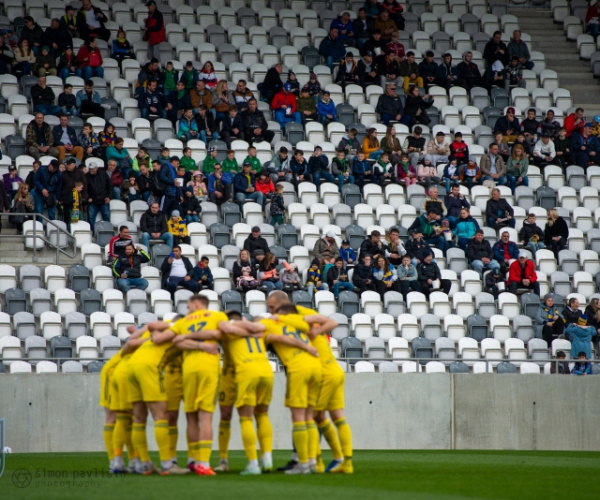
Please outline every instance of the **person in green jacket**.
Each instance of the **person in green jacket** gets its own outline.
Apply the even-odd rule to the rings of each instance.
[[[236,174],[240,171],[238,163],[235,157],[235,151],[231,150],[228,150],[226,159],[222,161],[223,172],[226,173]]]
[[[262,165],[260,161],[256,155],[257,151],[255,146],[249,146],[248,151],[247,149],[248,154],[246,158],[244,159],[243,164],[250,163],[252,167],[251,169],[251,173],[257,176],[259,175],[262,169]]]
[[[197,170],[197,165],[192,156],[192,150],[189,146],[183,149],[183,155],[181,159],[180,165],[184,167],[186,172],[195,171]]]
[[[145,147],[140,147],[136,156],[132,162],[132,170],[136,172],[140,171],[139,167],[142,163],[146,163],[149,167],[152,172],[151,159]]]
[[[215,166],[218,162],[217,157],[218,152],[216,148],[210,147],[207,151],[207,155],[203,162],[203,173],[207,178],[209,174],[213,174],[215,170]]]

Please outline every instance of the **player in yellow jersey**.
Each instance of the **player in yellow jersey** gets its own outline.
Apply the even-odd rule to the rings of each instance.
[[[157,471],[162,475],[177,475],[186,474],[191,472],[172,463],[171,458],[167,411],[167,396],[164,377],[164,370],[173,355],[177,355],[177,351],[172,342],[174,334],[168,330],[169,324],[160,321],[147,324],[147,332],[141,336],[147,340],[132,354],[128,368],[128,380],[127,389],[129,402],[133,403],[133,411],[134,423],[132,431],[132,437],[133,443],[140,456],[141,463],[135,472],[146,475]],[[161,465],[160,471],[156,470],[150,459],[146,435],[146,425],[148,409],[154,419],[155,437],[158,446]]]
[[[229,470],[228,459],[228,449],[231,431],[231,422],[233,411],[233,406],[236,400],[235,369],[229,355],[228,340],[228,336],[221,336],[220,343],[222,347],[223,357],[219,390],[219,404],[220,416],[218,440],[219,450],[219,463],[214,469],[215,472],[225,472]]]
[[[116,422],[116,413],[110,409],[111,392],[110,389],[110,380],[114,371],[121,359],[121,350],[104,364],[100,374],[100,394],[99,405],[105,409],[105,421],[103,431],[103,436],[109,462],[109,472],[120,472],[115,470],[114,463],[114,452],[112,443],[115,424]]]
[[[181,355],[177,355],[170,359],[165,369],[165,381],[167,396],[167,414],[169,435],[171,461],[177,464],[177,452],[178,430],[177,424],[178,420],[180,406],[183,399],[183,394],[182,359]]]
[[[216,475],[210,464],[210,457],[212,449],[212,417],[215,409],[218,392],[220,369],[217,343],[215,339],[219,334],[217,327],[220,321],[227,321],[227,317],[224,313],[206,310],[208,303],[207,297],[200,295],[194,295],[188,301],[189,314],[171,326],[168,333],[174,336],[173,343],[179,349],[183,350],[183,362],[182,366],[183,378],[184,410],[187,416],[189,445],[195,460],[195,470],[198,475]]]

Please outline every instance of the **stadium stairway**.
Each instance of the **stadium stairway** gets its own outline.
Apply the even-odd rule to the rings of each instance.
[[[43,269],[49,265],[56,265],[56,252],[55,248],[46,247],[37,251],[37,262],[33,262],[33,250],[24,248],[24,240],[20,237],[16,237],[17,231],[9,224],[4,222],[2,229],[2,238],[0,238],[0,264],[8,264],[17,267],[27,264],[34,264]],[[68,271],[69,267],[76,264],[81,264],[82,260],[80,251],[78,251],[76,257],[72,259],[62,253],[58,264]],[[13,239],[9,236],[15,236]]]
[[[532,39],[532,50],[544,52],[546,60],[546,69],[557,71],[560,87],[568,89],[571,93],[574,106],[584,108],[586,116],[590,122],[593,116],[600,114],[600,102],[598,102],[598,93],[599,87],[590,70],[589,61],[580,60],[576,42],[566,40],[562,24],[554,24],[551,8],[537,7],[534,8],[509,8],[509,13],[517,17],[522,31],[531,35]]]

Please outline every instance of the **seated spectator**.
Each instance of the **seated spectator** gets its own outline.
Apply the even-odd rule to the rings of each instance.
[[[107,162],[114,160],[117,164],[118,169],[126,175],[128,175],[128,172],[132,164],[132,160],[129,152],[124,146],[124,138],[117,137],[114,142],[114,145],[108,146],[106,152],[106,156]]]
[[[553,374],[563,374],[567,375],[570,374],[569,364],[565,361],[566,357],[564,351],[556,351],[556,362],[551,362],[550,373]]]
[[[124,295],[132,288],[143,290],[147,288],[149,284],[147,280],[141,277],[141,264],[150,262],[150,256],[138,246],[137,248],[131,243],[125,247],[125,255],[116,257],[112,266],[114,275],[117,277],[117,285]]]
[[[329,91],[325,90],[322,95],[318,102],[317,107],[317,111],[319,120],[323,125],[327,125],[328,123],[335,122],[339,121],[337,117],[336,107],[335,103],[331,100]]]
[[[239,166],[235,157],[235,151],[231,150],[228,150],[226,156],[221,165],[224,173],[228,173],[233,176],[240,171]]]
[[[317,291],[325,290],[326,292],[328,289],[328,284],[324,282],[322,275],[322,271],[320,267],[320,263],[319,259],[315,258],[312,261],[307,273],[307,279],[306,286],[307,290],[311,296]]]
[[[447,294],[449,293],[452,284],[450,280],[442,279],[441,272],[437,263],[433,259],[433,252],[430,250],[426,250],[423,255],[423,260],[417,267],[418,277],[421,287],[421,291],[427,298],[433,290],[440,290]]]
[[[248,108],[248,103],[254,96],[251,90],[246,87],[247,83],[245,79],[240,79],[237,84],[236,88],[233,92],[233,96],[239,113],[241,114],[241,112]]]
[[[456,158],[452,157],[444,167],[442,178],[442,180],[445,184],[446,191],[450,193],[451,186],[455,185],[459,186],[458,182],[460,181],[464,171],[464,166],[458,166],[458,162]]]
[[[575,132],[571,134],[571,147],[573,152],[572,156],[576,164],[587,170],[587,166],[590,164],[597,164],[597,151],[596,139],[592,134],[593,124],[588,122],[585,125],[582,132]]]
[[[9,68],[14,62],[14,52],[11,47],[9,43],[6,43],[6,40],[3,34],[0,34],[0,74],[5,74],[10,73]]]
[[[45,115],[48,114],[58,114],[61,112],[61,108],[54,104],[55,98],[54,90],[46,84],[46,76],[39,76],[37,84],[32,86],[30,90],[34,109],[33,108],[34,113],[40,112]]]
[[[181,207],[185,218],[185,223],[188,224],[199,221],[199,215],[201,212],[201,208],[198,196],[194,192],[194,186],[188,185],[183,191],[184,195],[183,200],[181,203]],[[200,179],[203,173],[195,172],[199,175],[194,175],[194,179]],[[200,199],[204,196],[200,190]]]
[[[148,153],[147,148],[143,147],[139,147],[137,155],[133,158],[132,163],[131,169],[135,172],[135,175],[138,175],[140,169],[139,168],[142,163],[149,165],[151,164],[151,159]]]
[[[516,144],[512,149],[512,153],[508,160],[506,167],[506,173],[511,190],[514,196],[516,187],[519,185],[528,186],[529,182],[527,177],[527,173],[529,164],[529,159],[525,154],[524,149],[520,144]]]
[[[428,91],[431,86],[435,85],[435,81],[437,73],[438,68],[438,64],[434,60],[435,55],[433,51],[429,50],[425,53],[423,61],[418,65],[419,73],[423,80],[425,90]]]
[[[495,139],[494,143],[498,146],[499,154],[506,163],[510,155],[510,149],[508,145],[504,140],[504,136],[502,132],[494,132]]]
[[[217,85],[213,93],[213,112],[216,113],[215,120],[218,125],[229,112],[230,106],[235,105],[235,100],[232,92],[228,88],[228,84],[226,80],[221,80]]]
[[[29,42],[25,39],[22,38],[14,51],[14,60],[13,71],[18,74],[19,73],[24,76],[32,75],[36,64],[36,56],[33,49],[29,46]]]
[[[256,271],[251,261],[250,254],[247,249],[242,249],[239,254],[238,259],[234,262],[232,271],[234,284],[240,292],[251,289],[256,289],[258,286],[258,282],[256,278]]]
[[[192,89],[197,89],[197,83],[200,79],[199,77],[199,73],[194,67],[192,61],[187,61],[181,74],[179,81],[184,83],[186,91],[192,91]],[[154,59],[150,62],[156,61],[156,69],[151,68],[151,72],[156,72],[158,68],[158,59]],[[209,93],[212,103],[212,94]],[[205,84],[203,81],[203,85],[202,89],[204,89]]]
[[[533,69],[534,63],[529,59],[531,58],[527,44],[521,39],[521,30],[513,30],[513,37],[512,41],[508,43],[507,50],[507,57],[511,60],[516,56],[520,65],[525,68],[529,70]]]
[[[356,255],[354,251],[350,246],[349,240],[344,240],[341,242],[340,257],[344,260],[344,265],[348,268],[353,268],[357,260]]]
[[[344,43],[349,46],[356,46],[356,33],[352,21],[348,12],[342,12],[340,16],[331,22],[330,29],[337,28],[339,33],[339,37]]]
[[[508,58],[507,47],[502,40],[502,31],[494,31],[492,38],[486,45],[484,49],[483,57],[489,66],[493,65],[498,60],[504,67],[508,62]]]
[[[344,90],[347,84],[353,84],[362,85],[361,76],[357,62],[354,58],[354,55],[352,51],[348,51],[340,62],[335,82],[339,83]]]
[[[396,266],[400,266],[402,262],[402,258],[408,253],[400,237],[399,231],[397,227],[392,227],[386,235],[386,239],[387,249],[385,255],[389,260],[392,265]]]
[[[424,87],[423,80],[419,73],[419,67],[415,60],[415,55],[413,51],[409,51],[406,55],[406,59],[398,65],[398,71],[397,75],[400,81],[395,82],[403,85],[404,91],[407,95],[409,92],[409,88],[411,85],[415,85],[419,87]],[[396,78],[388,78],[388,80],[396,80]],[[393,57],[393,54],[386,56],[389,57]]]
[[[428,244],[423,238],[423,232],[420,227],[416,227],[411,230],[409,228],[409,234],[411,237],[407,243],[406,248],[408,254],[411,258],[412,264],[416,267],[419,263],[423,261],[423,257],[425,252],[430,250],[430,246]]]
[[[396,169],[389,160],[389,153],[383,152],[381,156],[373,166],[373,175],[376,181],[379,185],[383,187],[391,183],[397,183]]]
[[[509,64],[504,68],[505,77],[504,78],[504,86],[507,91],[512,87],[526,88],[526,82],[523,76],[523,67],[519,61],[518,56],[513,56],[510,60]]]
[[[361,253],[359,262],[354,269],[352,280],[356,292],[359,296],[364,291],[370,290],[371,291],[376,291],[373,277],[372,256],[369,254],[362,255]]]
[[[275,63],[267,72],[265,76],[264,80],[262,84],[261,95],[265,99],[267,103],[271,104],[274,97],[281,89],[283,87],[283,83],[281,79],[282,67],[281,63]]]
[[[473,55],[471,51],[467,51],[463,53],[463,60],[457,65],[458,75],[459,79],[465,83],[465,88],[470,91],[474,87],[482,87],[488,89],[490,87],[487,81],[483,78],[477,65],[472,62]]]
[[[357,152],[361,150],[361,144],[358,138],[357,139],[358,132],[356,128],[351,128],[346,135],[343,136],[338,145],[337,149],[345,151],[348,161],[351,162],[355,159]]]
[[[125,248],[132,245],[133,243],[128,226],[124,225],[119,227],[119,233],[110,240],[109,245],[109,256],[112,261],[116,258],[126,256]]]
[[[259,280],[260,286],[266,288],[266,293],[267,297],[273,290],[282,290],[283,284],[279,278],[277,271],[277,259],[272,253],[268,252],[264,255],[264,260],[259,265]]]
[[[529,143],[525,138],[523,131],[519,131],[517,134],[516,139],[510,153],[514,148],[520,145],[523,149],[525,154],[529,161],[529,163],[533,163],[534,159],[532,149]]]
[[[593,372],[591,363],[587,361],[588,357],[584,351],[578,352],[577,359],[578,361],[574,363],[573,369],[571,371],[572,374],[579,375],[593,375]],[[571,353],[573,357],[573,346],[572,348]]]
[[[209,201],[218,205],[222,205],[224,202],[232,200],[232,188],[233,190],[231,175],[222,173],[222,168],[220,165],[216,165],[213,172],[208,177],[208,195]]]
[[[242,172],[237,173],[233,179],[233,188],[235,200],[242,209],[245,201],[246,200],[250,200],[255,202],[262,206],[263,204],[264,198],[263,194],[257,191],[254,186],[256,181],[255,177],[251,172],[251,164],[248,164],[243,165]]]
[[[119,170],[116,160],[112,159],[107,162],[106,170],[106,174],[108,175],[112,188],[113,188],[112,199],[120,199],[121,195],[121,187],[124,181],[124,179],[129,177],[130,170]]]
[[[476,231],[480,229],[478,223],[470,214],[470,207],[462,207],[460,211],[460,216],[455,223],[453,233],[455,236],[458,246],[463,250],[465,250],[468,242],[472,240],[476,233]]]
[[[484,291],[493,295],[495,300],[497,300],[500,292],[505,290],[506,284],[504,274],[501,274],[499,268],[495,268],[491,272],[487,273],[484,279]]]
[[[352,163],[352,168],[353,178],[355,179],[355,183],[359,186],[361,193],[363,193],[364,184],[375,181],[372,167],[370,162],[365,159],[365,152],[359,151],[356,159]]]
[[[377,128],[369,128],[365,137],[363,141],[362,147],[362,151],[366,158],[376,161],[381,155],[383,151],[380,146],[380,143],[377,137]]]
[[[439,190],[437,186],[432,186],[428,191],[427,196],[421,208],[421,213],[426,213],[431,211],[436,213],[438,222],[443,219],[446,208],[443,202],[439,197]]]
[[[380,295],[382,299],[387,291],[399,291],[399,286],[397,283],[398,275],[394,266],[390,264],[388,259],[381,254],[374,259],[373,274],[373,280],[375,284],[376,290]]]
[[[544,233],[540,227],[536,225],[536,215],[533,213],[529,213],[526,220],[523,221],[523,225],[519,233],[519,239],[522,246],[528,247],[535,258],[536,250],[545,248],[544,239]]]
[[[517,133],[521,131],[520,123],[518,119],[515,115],[515,110],[512,106],[506,109],[506,115],[498,118],[494,127],[494,134],[501,132],[503,135],[503,142],[514,142],[516,139]]]
[[[333,159],[332,164],[332,172],[333,176],[337,178],[338,183],[340,192],[342,191],[342,188],[345,182],[346,183],[354,184],[354,178],[352,174],[352,167],[343,149],[336,152],[336,158]]]
[[[429,211],[425,214],[421,214],[413,223],[410,227],[409,231],[417,229],[423,236],[426,242],[430,245],[436,247],[445,253],[446,247],[446,241],[442,233],[442,229],[437,218],[438,214],[434,211]]]
[[[582,316],[582,312],[579,308],[580,304],[578,299],[572,296],[568,301],[561,313],[561,315],[564,319],[565,324],[566,326],[570,325],[577,326],[579,320]],[[587,318],[586,321],[587,324]]]
[[[192,280],[197,283],[197,290],[200,291],[204,289],[214,290],[214,281],[213,276],[211,270],[209,266],[209,258],[206,256],[202,256],[199,263],[194,269]]]
[[[385,53],[385,49],[386,43],[382,38],[381,30],[374,28],[371,33],[371,36],[365,42],[362,47],[362,54],[364,55],[370,53],[377,58]]]
[[[96,116],[102,118],[105,116],[105,108],[110,106],[103,104],[99,93],[94,90],[94,83],[90,78],[84,81],[84,88],[76,93],[77,108],[79,109],[80,114],[87,114]],[[105,127],[105,133],[110,125],[113,129],[114,134],[114,127],[107,123]]]
[[[562,335],[564,331],[565,322],[558,308],[554,303],[554,297],[550,294],[546,294],[538,310],[535,321],[537,325],[543,325],[542,330],[542,337],[550,347],[553,340]]]
[[[105,125],[104,130],[98,134],[98,137],[101,147],[107,147],[114,144],[117,137],[115,131],[115,127],[109,121]]]
[[[18,191],[18,187],[23,181],[18,175],[17,167],[14,165],[10,165],[8,173],[2,175],[3,179],[4,188],[10,199],[12,200]]]
[[[339,35],[339,31],[337,27],[332,27],[327,37],[323,38],[319,46],[319,54],[324,57],[326,65],[333,71],[333,67],[339,63],[344,58],[345,52],[344,42]]]
[[[385,256],[387,251],[387,247],[385,243],[381,240],[381,233],[377,230],[373,230],[370,235],[366,237],[361,244],[359,251],[359,256],[362,258],[367,255],[374,257],[381,255]]]
[[[450,147],[448,143],[445,138],[445,133],[442,131],[437,131],[435,138],[432,138],[427,145],[427,149],[426,150],[427,154],[431,155],[433,164],[436,165],[440,163],[447,163],[449,158],[450,151]]]
[[[290,159],[288,155],[288,151],[285,146],[281,146],[279,152],[273,156],[273,157],[267,168],[271,179],[275,184],[280,181],[291,182],[292,176],[290,169]]]
[[[541,135],[547,134],[552,140],[555,140],[558,136],[559,129],[561,128],[560,122],[555,119],[555,115],[554,110],[550,109],[546,111],[546,117],[540,123],[540,129]]]
[[[596,298],[591,298],[588,305],[585,309],[584,313],[587,317],[587,324],[594,327],[596,331],[593,336],[594,345],[597,353],[598,351],[598,342],[600,339],[600,299]]]
[[[190,104],[193,109],[193,113],[197,114],[200,106],[202,105],[206,106],[207,110],[210,111],[213,118],[216,118],[216,112],[213,106],[213,95],[211,91],[207,89],[204,80],[197,80],[193,89],[189,91]]]
[[[384,138],[380,141],[380,146],[384,153],[387,153],[389,156],[389,161],[395,166],[399,163],[401,159],[402,149],[399,141],[396,135],[396,129],[394,125],[388,125],[386,129],[386,133]]]
[[[470,158],[469,149],[467,144],[463,141],[463,137],[461,132],[456,132],[454,137],[454,141],[450,145],[451,158],[457,158],[457,165],[464,165],[468,163]]]
[[[308,163],[304,158],[304,153],[301,149],[296,149],[293,157],[290,161],[290,171],[292,175],[292,182],[297,189],[298,184],[305,181],[310,182],[312,181],[312,177],[309,170]]]
[[[181,247],[176,243],[173,247],[172,253],[168,258],[164,259],[161,268],[161,284],[162,288],[168,290],[173,298],[178,287],[180,286],[194,293],[198,290],[198,280],[194,279],[195,269],[190,260],[186,257],[182,255]]]
[[[400,161],[397,166],[397,177],[400,184],[404,184],[406,186],[413,185],[417,183],[417,173],[415,167],[411,163],[408,154],[402,153],[400,157]]]
[[[78,112],[76,98],[72,93],[72,88],[73,88],[71,84],[65,84],[63,88],[64,91],[58,96],[58,105],[61,109],[61,112],[66,115],[77,116]]]
[[[518,259],[519,251],[516,243],[511,241],[510,240],[510,234],[507,230],[501,232],[501,239],[495,243],[493,247],[494,259],[499,263],[502,274],[506,274],[508,270],[511,260]]]
[[[422,162],[420,162],[417,168],[417,182],[425,187],[426,192],[428,192],[429,188],[432,184],[440,184],[440,179],[437,175],[437,169],[432,163],[432,157],[429,155],[425,155]]]
[[[122,29],[118,29],[116,38],[112,41],[112,58],[117,60],[119,67],[121,67],[122,61],[126,59],[135,59],[135,54],[132,46],[126,38],[126,32]]]
[[[385,87],[385,93],[379,96],[376,108],[376,112],[381,115],[381,121],[385,124],[389,126],[391,120],[398,121],[402,119],[403,108],[402,103],[396,92],[396,83],[387,83]]]
[[[288,122],[292,122],[301,123],[301,116],[296,110],[296,98],[291,91],[292,89],[290,85],[287,82],[283,87],[274,97],[271,105],[274,115],[275,121],[277,121],[283,130]]]
[[[56,147],[54,147],[54,138],[51,127],[44,121],[44,114],[41,112],[34,112],[34,119],[29,123],[26,129],[26,146],[28,154],[37,160],[42,156],[47,155],[58,157],[58,151]]]
[[[514,210],[504,198],[500,198],[500,191],[498,188],[494,188],[491,195],[491,199],[488,200],[486,206],[486,221],[488,226],[497,229],[503,227],[515,227]]]
[[[445,197],[444,202],[447,212],[447,218],[452,229],[454,229],[464,207],[465,208],[470,209],[470,205],[466,197],[460,193],[460,186],[457,184],[452,184],[451,189],[447,189],[447,193]]]
[[[521,122],[522,129],[526,140],[530,145],[534,144],[537,140],[537,136],[540,126],[540,122],[536,120],[536,112],[535,108],[531,108],[527,110],[527,118]]]
[[[53,129],[54,143],[59,153],[58,156],[58,160],[62,163],[66,155],[74,156],[81,162],[84,156],[84,151],[79,142],[74,128],[69,123],[69,119],[68,115],[62,115],[60,118],[60,124],[55,126]]]
[[[178,245],[182,243],[186,244],[190,244],[191,242],[190,238],[187,233],[187,228],[186,224],[184,220],[181,216],[178,210],[173,210],[169,219],[167,222],[167,228],[169,232],[173,237],[173,241],[174,245]]]
[[[315,146],[315,150],[309,159],[308,164],[313,181],[318,189],[321,179],[323,179],[328,182],[334,183],[335,179],[329,171],[328,165],[329,163],[328,157],[324,154],[320,146]]]
[[[212,91],[212,90],[216,89],[219,82],[213,65],[211,61],[206,61],[198,75],[198,78],[203,81],[204,81],[207,88]]]
[[[416,124],[428,125],[431,121],[426,110],[430,108],[434,103],[434,98],[426,94],[422,98],[418,87],[412,85],[406,98],[406,103],[404,109],[404,114],[402,122],[412,127]]]
[[[340,254],[334,231],[329,231],[316,241],[313,250],[313,255],[324,265],[333,265]]]
[[[248,100],[248,109],[242,113],[242,120],[244,124],[244,134],[245,140],[251,144],[258,142],[266,141],[270,143],[274,137],[274,132],[268,129],[268,124],[262,112],[257,109],[257,102],[255,98]]]
[[[343,257],[336,257],[334,265],[329,267],[326,278],[327,280],[328,289],[333,292],[336,300],[338,299],[340,290],[345,290],[354,291],[354,284],[348,281],[348,274]]]
[[[164,213],[160,212],[160,206],[158,202],[154,202],[150,206],[148,210],[143,214],[140,220],[141,240],[142,244],[147,248],[150,249],[150,240],[160,240],[170,247],[173,247],[173,235],[168,231]]]
[[[241,115],[239,113],[236,105],[232,104],[229,108],[229,112],[225,114],[222,120],[222,127],[221,134],[222,138],[226,143],[228,148],[231,148],[231,143],[233,139],[240,140],[244,140],[244,127]]]
[[[519,253],[518,259],[511,264],[509,268],[509,275],[507,280],[508,290],[511,293],[516,294],[518,289],[527,289],[539,296],[540,294],[540,288],[535,269],[535,265],[533,261],[528,258],[528,253],[522,249]]]
[[[460,166],[460,180],[462,184],[466,186],[470,189],[474,185],[482,184],[483,180],[481,173],[480,167],[473,160],[469,160],[466,165]]]
[[[553,163],[556,156],[556,153],[553,141],[551,141],[549,136],[545,134],[541,136],[541,140],[536,142],[535,146],[533,151],[534,161],[536,165],[543,169],[547,165]]]
[[[77,60],[84,80],[89,80],[93,76],[104,78],[103,59],[100,51],[97,47],[97,42],[96,38],[92,38],[82,45],[77,54]]]
[[[361,48],[364,44],[370,37],[373,31],[374,27],[373,23],[373,19],[367,17],[367,12],[365,8],[360,8],[358,11],[358,16],[353,22],[355,36],[357,43],[357,47]]]
[[[410,291],[421,291],[421,283],[419,282],[416,268],[411,261],[411,257],[407,254],[402,257],[400,265],[396,269],[398,278],[396,282],[397,287],[402,294],[405,302],[407,300],[407,296]]]
[[[379,15],[375,18],[374,25],[375,29],[380,30],[382,40],[386,43],[390,41],[393,33],[397,33],[398,29],[395,23],[390,17],[388,10],[382,10]]]
[[[378,64],[373,58],[373,53],[370,51],[365,51],[358,63],[357,71],[359,75],[359,84],[365,88],[371,85],[379,85],[380,83]]]
[[[565,169],[567,165],[572,164],[572,150],[571,143],[570,139],[566,135],[566,130],[564,127],[560,127],[558,131],[558,136],[554,139],[554,143],[556,154],[556,158],[557,164]]]
[[[167,104],[163,94],[158,88],[158,82],[154,80],[149,82],[145,90],[140,93],[138,100],[138,106],[141,111],[141,117],[145,119],[150,118],[150,115],[155,115],[166,120],[167,112]]]
[[[404,45],[399,42],[399,36],[398,32],[393,32],[391,35],[391,40],[386,44],[385,48],[387,52],[393,53],[398,63],[402,62],[406,57]]]
[[[311,120],[316,121],[318,117],[317,111],[317,107],[315,101],[309,92],[308,88],[304,87],[300,92],[300,96],[297,101],[297,112],[301,114],[302,122],[305,125],[307,121]]]
[[[560,251],[566,248],[569,233],[566,221],[561,217],[556,209],[549,209],[547,215],[548,219],[544,231],[544,245],[553,251],[558,262],[558,255]]]
[[[503,159],[498,153],[498,146],[493,143],[489,146],[487,154],[482,155],[480,163],[481,174],[484,180],[492,180],[498,185],[504,185],[507,183],[506,174],[507,169]],[[513,193],[514,195],[514,188]]]
[[[162,73],[161,78],[162,87],[163,93],[168,102],[172,102],[171,97],[176,95],[178,101],[180,97],[179,91],[181,91],[181,96],[187,96],[189,99],[189,94],[185,90],[185,83],[178,87],[179,81],[179,72],[174,67],[172,62],[168,61]],[[186,103],[187,106],[183,107],[190,107],[191,105]]]
[[[271,179],[267,175],[266,171],[261,171],[256,178],[255,187],[257,191],[262,193],[265,201],[267,200],[271,200],[275,192],[275,187]]]
[[[48,75],[55,76],[57,75],[56,60],[55,56],[50,52],[50,48],[45,44],[41,49],[36,58],[36,65],[38,76],[42,77]]]
[[[564,122],[564,126],[566,130],[566,136],[569,137],[576,132],[582,133],[586,123],[584,112],[584,108],[576,108],[576,110],[570,114],[566,116]]]
[[[444,53],[442,59],[442,64],[438,65],[435,82],[439,86],[440,86],[448,91],[451,87],[456,86],[466,87],[466,82],[459,78],[460,73],[456,65],[452,64],[452,55],[449,53]]]
[[[500,265],[494,258],[494,253],[488,241],[484,239],[484,235],[483,230],[477,229],[473,238],[469,240],[466,246],[466,256],[472,268],[480,274],[481,278],[483,278],[483,269],[490,269],[494,272],[498,272]]]
[[[121,200],[128,204],[136,200],[140,200],[142,197],[140,190],[140,187],[137,181],[136,176],[131,170],[129,176],[129,177],[122,182],[121,187],[121,195],[120,193]]]

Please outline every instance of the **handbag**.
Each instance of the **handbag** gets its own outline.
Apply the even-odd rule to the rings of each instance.
[[[45,207],[48,208],[53,208],[56,204],[56,199],[54,194],[53,193],[49,193],[49,194],[45,199]]]
[[[26,217],[23,215],[9,215],[9,223],[16,226],[22,225],[25,221]],[[10,209],[10,213],[21,212],[26,212],[26,206],[22,203],[17,203]]]

